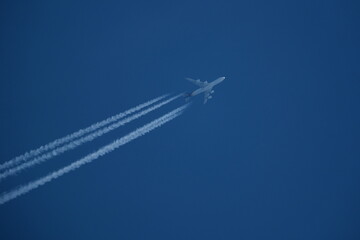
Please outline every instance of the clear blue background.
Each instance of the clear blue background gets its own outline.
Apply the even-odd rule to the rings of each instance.
[[[360,239],[360,112],[360,60],[359,1],[320,1],[316,0],[282,1],[220,1],[88,1],[1,1],[0,6],[0,101],[1,112],[0,137],[1,162],[150,99],[168,92],[177,93],[195,88],[183,79],[188,76],[210,81],[223,75],[228,78],[215,89],[214,98],[203,106],[200,95],[184,115],[161,128],[75,171],[0,207],[0,239],[302,239]],[[180,99],[166,107],[83,147],[0,183],[2,192],[64,166],[91,152],[183,103]]]

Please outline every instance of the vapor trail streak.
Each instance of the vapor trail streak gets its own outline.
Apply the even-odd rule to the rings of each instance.
[[[92,153],[69,165],[47,175],[37,180],[30,182],[29,183],[9,192],[5,193],[0,196],[0,204],[3,204],[18,197],[31,191],[49,182],[86,164],[91,162],[96,159],[104,155],[113,151],[121,146],[134,140],[157,128],[179,116],[185,110],[188,105],[186,104],[143,126],[121,138],[116,140],[110,144],[107,145]]]
[[[0,165],[0,170],[11,167],[32,157],[34,157],[43,153],[46,151],[53,149],[76,138],[80,137],[86,134],[96,130],[106,125],[116,121],[126,116],[142,109],[168,96],[168,94],[166,94],[132,108],[124,112],[118,114],[96,123],[86,128],[77,131],[64,137],[57,139],[52,142],[30,151],[24,154],[14,158]]]
[[[67,144],[35,158],[24,163],[7,170],[0,174],[0,181],[25,169],[35,165],[41,163],[67,151],[71,150],[85,143],[93,140],[128,123],[145,115],[169,103],[182,96],[181,94],[173,97],[167,100],[161,102],[157,104],[131,116],[110,125],[92,133],[88,135],[73,141]]]

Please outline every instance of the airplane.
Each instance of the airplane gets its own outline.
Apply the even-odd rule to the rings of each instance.
[[[187,80],[191,82],[199,87],[200,88],[190,93],[185,93],[185,95],[184,95],[187,101],[189,100],[189,98],[197,95],[201,93],[204,93],[204,104],[206,104],[208,100],[212,98],[211,94],[214,93],[214,90],[212,90],[213,87],[218,84],[222,82],[225,78],[226,77],[221,77],[209,83],[206,81],[203,82],[199,79],[195,80],[190,78],[184,78]]]

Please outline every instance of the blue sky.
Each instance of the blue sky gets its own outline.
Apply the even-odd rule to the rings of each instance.
[[[220,76],[227,76],[226,80],[215,89],[214,97],[204,106],[200,96],[194,99],[192,106],[178,119],[96,161],[0,207],[1,239],[291,239],[359,239],[360,209],[360,127],[359,13],[359,3],[355,1],[209,1],[109,1],[102,3],[95,1],[2,1],[0,9],[0,95],[1,117],[0,154],[2,162],[55,139],[165,93],[177,93],[194,89],[183,77],[191,77],[211,81]],[[70,163],[182,104],[180,99],[166,107],[59,158],[0,183],[1,192],[35,179]]]

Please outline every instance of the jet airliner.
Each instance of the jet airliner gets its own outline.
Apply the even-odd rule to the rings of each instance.
[[[185,96],[187,101],[190,97],[191,97],[195,96],[201,93],[204,93],[204,104],[210,99],[212,98],[211,94],[214,93],[214,90],[212,90],[213,87],[218,84],[222,82],[225,78],[226,77],[221,77],[209,83],[206,81],[203,82],[199,79],[195,80],[190,78],[185,78],[185,79],[198,86],[199,88],[196,90],[190,93],[186,93]]]

